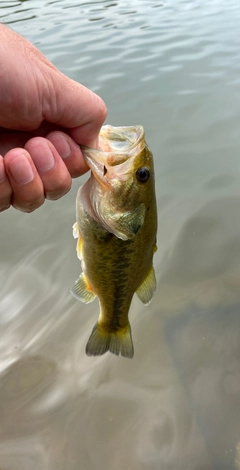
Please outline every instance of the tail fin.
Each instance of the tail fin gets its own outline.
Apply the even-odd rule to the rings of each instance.
[[[98,323],[96,323],[93,329],[90,337],[86,346],[86,354],[89,356],[93,356],[102,355],[109,351],[117,355],[121,354],[123,357],[132,358],[134,354],[133,342],[132,341],[130,324],[125,328],[117,331],[111,332],[106,332],[101,328],[100,328]]]

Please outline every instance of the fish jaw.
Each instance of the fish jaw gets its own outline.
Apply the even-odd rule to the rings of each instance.
[[[127,179],[127,176],[131,169],[134,158],[145,146],[144,131],[143,126],[115,127],[108,125],[102,127],[99,137],[99,149],[92,149],[85,147],[81,147],[85,159],[89,167],[98,181],[105,187],[112,187],[116,183],[116,179],[123,181]]]
[[[101,129],[99,136],[99,149],[108,153],[112,152],[117,153],[129,152],[138,145],[138,144],[144,137],[144,129],[142,125],[130,126],[115,127],[108,125],[104,125]]]

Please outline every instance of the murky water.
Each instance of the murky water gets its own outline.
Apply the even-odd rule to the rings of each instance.
[[[107,103],[109,111],[108,122],[114,125],[144,124],[149,145],[154,152],[159,219],[158,251],[155,256],[158,290],[150,306],[146,308],[134,297],[130,315],[136,354],[131,361],[108,354],[99,359],[86,357],[83,349],[98,315],[98,302],[85,306],[70,296],[69,289],[80,273],[71,227],[75,220],[75,198],[78,187],[85,178],[74,181],[71,192],[61,200],[47,203],[33,214],[23,214],[11,209],[0,215],[1,259],[0,286],[0,470],[123,470],[228,470],[240,468],[240,180],[239,130],[240,116],[240,3],[236,0],[168,0],[94,1],[66,0],[52,1],[44,0],[8,1],[0,3],[0,20],[23,34],[45,53],[51,61],[65,73],[99,93]]]

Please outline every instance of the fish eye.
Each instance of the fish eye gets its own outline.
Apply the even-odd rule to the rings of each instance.
[[[141,183],[145,183],[149,180],[150,176],[150,169],[147,167],[143,166],[138,169],[136,173],[137,180]]]

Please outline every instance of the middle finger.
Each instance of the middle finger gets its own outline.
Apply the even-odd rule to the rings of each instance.
[[[39,174],[43,184],[45,193],[47,199],[54,200],[59,198],[69,191],[72,181],[69,172],[57,151],[51,142],[42,137],[35,137],[26,142],[25,148],[29,153]]]

